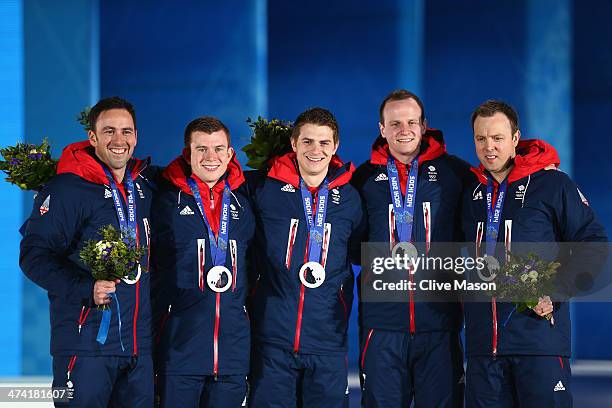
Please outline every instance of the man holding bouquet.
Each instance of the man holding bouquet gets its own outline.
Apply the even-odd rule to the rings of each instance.
[[[88,140],[69,145],[64,150],[58,164],[57,174],[38,194],[21,243],[20,265],[26,276],[49,293],[51,326],[51,353],[53,357],[53,387],[67,387],[71,406],[96,407],[116,406],[149,407],[153,404],[153,372],[151,354],[151,314],[149,296],[148,252],[149,234],[149,211],[152,193],[147,180],[148,163],[131,157],[137,142],[136,120],[133,106],[122,98],[114,97],[101,100],[90,110]],[[110,278],[97,280],[79,258],[85,259],[82,251],[85,246],[99,249],[98,265],[122,263],[121,254],[111,249],[119,243],[101,241],[101,230],[113,227],[130,250],[139,249],[144,255],[136,262],[126,263],[127,274],[120,279]]]
[[[517,244],[530,242],[530,250],[537,247],[536,243],[548,243],[547,250],[558,242],[581,243],[607,242],[606,233],[575,183],[564,173],[556,169],[561,161],[552,145],[540,140],[521,140],[517,113],[512,107],[501,101],[490,100],[477,107],[471,116],[476,150],[481,166],[472,169],[476,177],[464,194],[463,227],[467,241],[475,243],[477,253],[494,257],[503,261]],[[465,302],[467,357],[468,355],[466,398],[468,407],[572,407],[570,357],[571,326],[568,299],[588,273],[596,272],[585,268],[585,264],[575,266],[579,255],[575,254],[565,265],[561,260],[555,293],[541,293],[539,301],[533,308],[520,308],[511,302],[503,302],[494,297],[482,302]],[[531,271],[530,279],[537,280],[537,271]]]
[[[241,167],[230,144],[230,132],[221,121],[213,117],[200,117],[189,123],[184,132],[184,151],[163,172],[159,192],[152,205],[153,228],[152,276],[153,282],[152,296],[157,336],[156,365],[157,381],[162,407],[238,407],[246,404],[250,346],[250,325],[245,305],[248,288],[247,266],[245,256],[254,232],[255,223],[243,184],[244,178]]]

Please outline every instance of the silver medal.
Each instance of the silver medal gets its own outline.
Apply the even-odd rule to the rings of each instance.
[[[301,282],[305,287],[313,289],[319,287],[324,283],[326,274],[325,270],[321,264],[317,262],[311,261],[304,264],[300,269],[299,273],[299,277]]]
[[[127,276],[123,277],[122,280],[126,283],[132,285],[139,281],[139,280],[141,276],[141,266],[139,262],[138,264],[137,270],[137,274],[136,276],[133,280],[128,278]]]
[[[408,242],[400,242],[395,245],[392,251],[392,257],[395,258],[397,254],[401,257],[406,255],[410,261],[418,257],[418,252],[416,248],[412,243]]]
[[[228,268],[224,266],[219,265],[211,268],[208,272],[206,277],[206,281],[209,288],[214,292],[221,293],[227,291],[231,287],[232,283],[232,275]]]

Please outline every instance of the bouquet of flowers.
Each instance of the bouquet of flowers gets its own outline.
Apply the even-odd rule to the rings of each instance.
[[[0,149],[0,153],[5,160],[0,161],[0,170],[7,174],[6,181],[16,185],[24,190],[39,190],[56,174],[57,160],[51,158],[51,150],[48,142],[45,138],[40,145],[36,145],[27,143],[18,143],[14,146],[10,146]]]
[[[99,233],[102,237],[100,241],[89,240],[85,245],[80,252],[80,258],[90,269],[93,277],[97,280],[112,280],[127,278],[133,280],[138,269],[140,260],[145,252],[145,248],[137,246],[132,234],[128,234],[126,230],[122,235],[111,225],[100,228]]]
[[[292,130],[292,123],[275,119],[269,121],[259,116],[256,122],[249,118],[247,120],[248,125],[253,129],[253,134],[251,138],[251,142],[241,149],[246,153],[248,159],[247,165],[254,169],[260,169],[265,168],[271,158],[282,155],[291,151],[290,137]]]
[[[525,256],[521,256],[510,253],[509,258],[500,271],[496,283],[496,291],[492,294],[502,300],[508,300],[514,303],[518,312],[533,308],[538,304],[541,297],[554,293],[555,289],[554,280],[561,263],[555,262],[550,262],[543,260],[536,254],[530,253]],[[550,321],[552,317],[552,314],[544,316]]]

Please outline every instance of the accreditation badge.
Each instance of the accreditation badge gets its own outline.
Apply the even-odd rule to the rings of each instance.
[[[221,293],[227,291],[231,287],[232,283],[232,275],[228,268],[224,266],[218,265],[213,267],[208,271],[206,281],[209,288],[213,291],[217,293]]]
[[[141,276],[142,270],[141,272],[141,267],[140,263],[138,263],[137,270],[137,274],[134,279],[130,279],[126,276],[122,278],[123,281],[128,284],[132,285],[138,282]]]
[[[304,286],[308,288],[313,289],[320,287],[325,281],[326,273],[324,267],[318,262],[311,261],[306,263],[300,268],[299,273],[299,277],[301,282]]]

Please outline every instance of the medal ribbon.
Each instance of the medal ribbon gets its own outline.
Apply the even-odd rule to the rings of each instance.
[[[101,344],[105,344],[109,330],[110,326],[111,317],[111,313],[112,313],[110,309],[106,309],[102,311],[102,316],[97,336],[96,341]],[[121,331],[122,325],[120,309],[119,301],[117,295],[113,293],[109,293],[108,296],[115,299],[117,307],[118,325],[118,330],[120,343],[122,351],[126,351],[122,341]]]
[[[108,179],[113,198],[114,203],[122,235],[126,234],[136,242],[137,239],[136,234],[137,229],[136,214],[136,208],[134,192],[134,183],[129,171],[126,171],[125,178],[127,205],[127,220],[126,218],[120,197],[119,191],[113,176],[110,171],[106,166],[103,166],[104,171]],[[127,237],[123,239],[127,244]]]
[[[219,266],[225,264],[228,243],[229,229],[229,210],[231,195],[230,188],[228,182],[226,181],[223,192],[221,213],[220,216],[218,238],[216,238],[208,220],[207,219],[199,189],[195,180],[187,176],[186,180],[191,190],[200,213],[208,231],[211,255],[213,266]]]
[[[137,233],[136,208],[134,190],[134,183],[130,172],[126,170],[125,178],[127,209],[127,220],[125,215],[118,188],[113,175],[109,169],[103,165],[102,167],[107,177],[112,194],[114,204],[120,227],[120,232],[123,238],[124,242],[129,243],[130,237],[137,245]],[[111,309],[106,309],[102,311],[102,316],[96,340],[101,344],[105,344],[110,326],[111,316]],[[117,307],[118,327],[119,339],[122,350],[125,351],[122,340],[121,329],[122,325],[119,300],[117,293],[107,293],[112,300],[114,297]]]
[[[397,234],[400,242],[412,242],[412,232],[414,216],[414,212],[417,188],[418,166],[418,156],[412,161],[407,181],[405,201],[403,200],[401,190],[398,171],[395,162],[394,158],[390,156],[387,161],[387,171],[389,183],[392,202],[394,209]]]
[[[313,262],[321,263],[321,256],[324,227],[326,216],[328,197],[328,182],[326,178],[319,190],[316,213],[313,215],[313,198],[304,181],[300,178],[300,187],[303,203],[304,212],[309,228],[308,257],[309,261]]]
[[[487,214],[486,237],[486,255],[494,256],[501,220],[504,199],[505,199],[507,183],[505,179],[500,185],[494,209],[492,203],[494,186],[492,177],[490,177],[487,186],[487,194],[486,198],[487,204]]]

